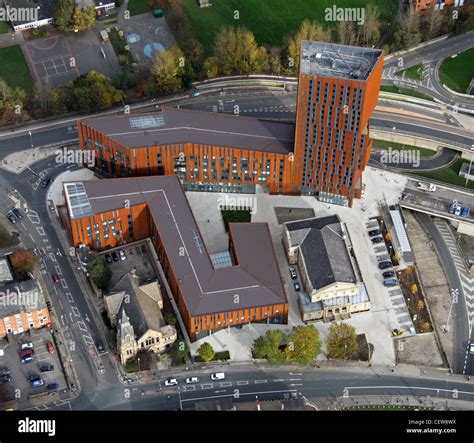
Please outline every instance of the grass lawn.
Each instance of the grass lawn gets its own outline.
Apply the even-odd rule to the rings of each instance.
[[[253,32],[259,44],[282,47],[285,37],[299,29],[301,23],[306,19],[319,22],[325,26],[335,27],[338,23],[324,21],[325,9],[333,6],[334,2],[330,0],[243,0],[221,0],[212,2],[213,6],[206,8],[199,8],[197,0],[181,0],[184,9],[190,22],[196,37],[203,45],[205,49],[209,54],[216,34],[223,25],[241,25]],[[396,4],[396,2],[389,2],[389,10],[386,2],[382,0],[372,0],[373,4],[377,5],[381,13],[381,22],[389,22],[394,12],[392,3]],[[337,3],[337,7],[363,7],[367,5],[367,0],[342,0]],[[234,11],[238,11],[240,19],[234,19]]]
[[[16,242],[12,237],[8,231],[4,226],[0,224],[0,248],[6,248],[12,246],[16,244]]]
[[[474,48],[473,48],[461,53],[454,58],[447,57],[440,66],[439,73],[441,82],[443,83],[451,89],[457,92],[466,93],[469,85],[474,76]]]
[[[11,87],[19,87],[23,89],[28,93],[32,91],[33,83],[29,70],[21,49],[19,45],[12,46],[0,49],[0,75],[7,83]]]
[[[129,0],[128,7],[129,12],[130,10],[130,15],[132,16],[148,12],[151,12],[152,8],[152,4],[153,2],[149,0]]]
[[[423,66],[420,64],[408,68],[397,72],[396,75],[402,77],[405,73],[404,77],[416,80],[422,80],[423,78],[422,74],[423,70]]]
[[[9,28],[8,29],[8,24],[4,21],[0,21],[0,34],[3,34],[8,32]]]
[[[436,153],[436,151],[425,148],[421,148],[410,145],[408,145],[382,140],[373,139],[373,149],[382,149],[386,150],[390,148],[397,151],[404,150],[411,150],[420,152],[420,157],[425,158],[434,156]]]
[[[122,63],[120,59],[119,62],[124,68],[131,68],[131,66],[134,61],[130,51],[126,51],[125,47],[127,44],[126,40],[124,36],[121,37],[118,31],[113,28],[109,33],[109,38],[112,46],[117,57],[123,56],[126,61]]]
[[[237,210],[221,210],[221,213],[225,227],[225,231],[228,232],[229,223],[242,222],[251,222],[251,214],[250,209],[239,209]]]
[[[380,90],[382,92],[387,92],[401,94],[415,97],[431,101],[435,101],[434,100],[431,96],[425,94],[409,88],[400,88],[396,86],[390,85],[381,85]]]
[[[420,172],[415,175],[427,178],[463,187],[465,187],[466,178],[459,176],[459,171],[463,163],[470,162],[465,159],[458,159],[449,166],[448,167],[432,171],[424,172]],[[474,189],[474,182],[469,180],[468,184],[468,188]]]

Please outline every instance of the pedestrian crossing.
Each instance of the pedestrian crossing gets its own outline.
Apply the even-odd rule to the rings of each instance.
[[[461,255],[452,232],[449,227],[448,223],[444,220],[437,218],[434,223],[446,244],[451,255],[460,279],[468,313],[469,322],[471,325],[474,318],[474,277],[469,272],[466,267],[465,262]]]

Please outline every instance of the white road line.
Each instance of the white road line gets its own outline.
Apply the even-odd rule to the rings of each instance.
[[[80,317],[81,316],[79,311],[77,307],[76,306],[72,306],[71,309],[73,313],[76,317]]]
[[[211,383],[207,383],[205,384],[201,384],[201,388],[204,389],[211,389],[213,388],[213,384]]]
[[[239,393],[239,396],[256,395],[268,394],[285,393],[295,393],[298,391],[294,390],[281,390],[277,391],[267,391],[255,392],[243,393]],[[183,402],[190,401],[196,401],[205,400],[222,397],[234,397],[234,393],[230,394],[216,396],[200,397],[198,398],[184,399],[180,400]]]
[[[232,386],[232,382],[223,382],[219,384],[221,385],[219,386],[224,387],[228,387]]]
[[[61,279],[61,283],[62,287],[66,289],[67,287],[68,289],[68,286],[65,280],[63,279]]]
[[[474,392],[464,391],[453,389],[432,388],[413,386],[361,386],[357,387],[346,387],[343,389],[347,391],[351,389],[354,390],[360,389],[358,390],[367,389],[406,389],[419,390],[434,391],[453,392],[465,394],[474,395]]]
[[[69,302],[73,303],[74,301],[74,300],[71,293],[67,292],[65,293],[67,298]]]
[[[59,266],[55,266],[55,269],[58,274],[58,275],[62,275],[62,271],[60,267]]]
[[[88,331],[87,327],[83,321],[77,321],[77,323],[79,327],[80,330],[84,332],[88,332]]]
[[[249,383],[249,381],[237,381],[237,385],[248,385]]]
[[[259,384],[266,383],[269,381],[267,380],[255,380],[255,384]]]

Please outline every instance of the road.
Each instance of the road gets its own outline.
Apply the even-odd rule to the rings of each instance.
[[[466,109],[474,110],[474,98],[470,98],[454,95],[444,88],[438,76],[438,70],[440,65],[445,58],[468,49],[474,47],[474,30],[466,33],[446,39],[425,47],[385,61],[382,81],[385,83],[414,88],[431,96],[435,97],[445,103],[453,106],[457,105],[459,110]],[[424,79],[420,81],[396,76],[395,72],[414,66],[419,64],[423,64]],[[402,61],[404,67],[399,67],[400,60]]]

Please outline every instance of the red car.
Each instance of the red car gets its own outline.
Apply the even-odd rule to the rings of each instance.
[[[48,341],[47,344],[47,348],[49,353],[54,353],[55,351],[55,350],[51,341]]]
[[[51,276],[52,280],[54,283],[58,283],[59,282],[59,278],[58,275],[55,274]]]

